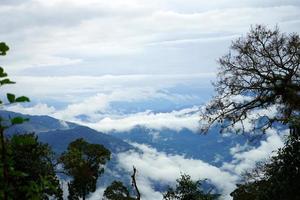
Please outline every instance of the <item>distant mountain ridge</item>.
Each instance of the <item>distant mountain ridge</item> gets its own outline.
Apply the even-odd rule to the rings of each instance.
[[[132,130],[122,132],[112,131],[107,134],[102,133],[88,127],[60,120],[47,116],[39,116],[25,115],[8,111],[0,111],[1,118],[12,118],[16,116],[21,116],[30,120],[22,124],[11,127],[6,133],[8,135],[34,132],[42,142],[49,144],[58,155],[67,149],[68,144],[78,138],[82,138],[91,143],[102,144],[112,152],[112,157],[105,168],[105,172],[101,177],[98,183],[98,187],[102,188],[107,186],[114,180],[120,180],[130,187],[130,173],[120,166],[119,153],[125,152],[133,150],[139,153],[144,152],[130,143],[146,144],[160,152],[164,152],[170,155],[182,155],[188,159],[196,159],[217,167],[221,167],[224,162],[231,162],[233,159],[230,149],[239,145],[241,146],[248,143],[248,138],[243,135],[232,134],[226,135],[219,134],[219,127],[213,127],[206,136],[195,133],[188,129],[184,129],[177,131],[165,128],[160,130],[148,128],[144,126],[135,126]],[[164,191],[167,187],[158,181],[151,180],[151,183],[156,191]],[[61,179],[66,180],[64,176],[59,175]],[[250,146],[255,146],[255,144],[250,144]]]
[[[78,138],[83,138],[87,141],[91,143],[101,144],[110,150],[111,152],[116,153],[126,151],[134,148],[134,147],[120,139],[110,135],[102,133],[88,127],[79,125],[77,124],[60,120],[47,116],[38,116],[26,115],[18,113],[7,111],[0,111],[0,116],[7,119],[19,116],[30,119],[29,121],[22,124],[16,125],[13,126],[6,131],[7,135],[27,133],[35,133],[38,137],[40,141],[47,143],[51,146],[56,153],[61,153],[67,148],[68,144]]]
[[[39,116],[25,115],[8,111],[0,111],[0,116],[7,118],[17,116],[21,116],[29,119],[29,121],[23,124],[14,126],[8,131],[8,134],[15,134],[35,132],[38,136],[40,141],[47,143],[51,146],[56,153],[61,153],[66,149],[68,144],[78,138],[82,138],[91,143],[102,144],[113,153],[117,153],[126,151],[136,148],[129,144],[131,142],[142,144],[146,144],[160,151],[172,154],[178,154],[183,155],[188,158],[200,159],[206,162],[219,166],[225,161],[229,161],[233,158],[229,150],[237,144],[244,144],[248,141],[247,137],[236,135],[224,136],[219,133],[219,129],[217,127],[213,127],[207,135],[201,135],[193,132],[187,129],[183,129],[179,131],[170,130],[166,128],[162,130],[151,129],[143,126],[137,126],[131,130],[122,132],[112,131],[107,134],[102,133],[88,127],[60,120],[47,116]]]
[[[243,135],[238,135],[232,134],[228,136],[223,135],[219,133],[219,129],[217,127],[213,127],[208,134],[202,135],[199,133],[195,133],[188,129],[183,129],[179,131],[176,131],[165,128],[166,129],[158,130],[152,129],[141,126],[136,126],[135,128],[129,131],[119,132],[116,131],[108,133],[111,135],[119,138],[125,141],[130,142],[146,144],[160,151],[165,152],[169,154],[176,154],[183,155],[187,158],[199,159],[211,164],[218,166],[221,166],[224,161],[228,162],[228,161],[232,160],[232,156],[230,153],[230,148],[234,147],[238,144],[245,144],[249,139]]]
[[[6,135],[10,136],[14,134],[35,133],[38,137],[39,141],[49,144],[54,152],[58,156],[67,149],[68,144],[73,141],[79,138],[84,138],[87,142],[96,144],[100,144],[104,146],[111,151],[112,155],[111,159],[107,164],[105,172],[101,177],[98,183],[99,186],[104,186],[110,184],[114,180],[123,180],[124,182],[131,183],[127,176],[125,177],[126,172],[123,170],[118,168],[117,155],[119,153],[131,150],[136,149],[136,148],[119,138],[106,134],[97,131],[88,127],[79,125],[77,124],[60,120],[47,116],[38,116],[26,115],[18,113],[7,111],[0,111],[0,116],[7,119],[19,116],[30,119],[29,121],[22,124],[16,125],[13,126],[6,131]],[[60,179],[65,179],[66,177],[60,174],[59,175]]]

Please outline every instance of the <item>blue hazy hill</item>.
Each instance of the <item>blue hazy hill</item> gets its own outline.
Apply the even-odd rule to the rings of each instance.
[[[225,161],[229,161],[232,159],[232,155],[230,153],[230,149],[238,144],[244,144],[248,142],[248,138],[244,135],[237,135],[233,134],[227,135],[223,135],[219,133],[219,128],[214,127],[206,134],[195,133],[187,129],[183,129],[179,131],[176,131],[168,129],[157,130],[139,126],[129,131],[121,132],[112,132],[109,134],[126,141],[131,142],[142,144],[146,144],[157,149],[158,151],[162,151],[171,154],[178,154],[183,155],[188,158],[200,159],[211,164],[218,165]],[[251,144],[254,146],[256,144]]]
[[[102,133],[87,127],[72,123],[63,121],[47,116],[36,116],[24,115],[17,113],[5,111],[0,111],[1,118],[12,118],[16,116],[21,116],[29,119],[29,121],[23,124],[14,126],[5,133],[8,135],[34,132],[42,142],[49,144],[58,155],[66,149],[69,143],[78,138],[82,138],[91,143],[102,144],[112,152],[112,158],[109,162],[105,171],[98,183],[99,187],[107,186],[111,181],[116,180],[123,181],[126,185],[130,185],[130,174],[120,167],[117,155],[121,152],[125,152],[129,150],[140,151],[129,143],[132,142],[142,144],[146,144],[160,151],[169,154],[176,154],[183,155],[187,158],[199,159],[214,166],[220,167],[222,163],[232,161],[232,156],[229,149],[239,144],[242,145],[248,142],[248,138],[243,135],[237,135],[233,134],[227,135],[220,135],[218,127],[212,128],[205,136],[191,131],[192,130],[184,129],[178,131],[167,129],[157,130],[148,128],[141,126],[137,126],[129,131],[119,132],[114,131],[107,134]],[[163,191],[167,187],[157,182],[153,181],[153,187],[158,191]],[[66,177],[60,177],[63,179]]]
[[[107,185],[114,180],[122,180],[129,183],[128,177],[123,177],[121,176],[127,173],[118,167],[117,159],[116,155],[121,152],[135,149],[133,146],[122,140],[113,136],[99,132],[90,128],[73,123],[63,121],[47,116],[37,116],[25,115],[8,111],[0,111],[0,116],[5,119],[13,118],[14,117],[19,116],[30,119],[29,121],[19,125],[15,125],[8,129],[5,134],[8,136],[15,134],[34,133],[38,136],[39,141],[49,144],[58,157],[62,152],[66,150],[69,143],[79,138],[83,138],[88,142],[96,144],[100,144],[104,146],[111,151],[112,155],[111,160],[107,163],[107,168],[111,170],[105,170],[105,172],[102,176],[99,182],[98,181],[99,186]],[[63,180],[67,177],[59,175]]]
[[[91,143],[101,144],[110,150],[111,152],[116,153],[133,149],[133,147],[129,144],[120,139],[110,135],[102,133],[87,127],[68,122],[63,121],[47,116],[37,116],[25,115],[17,113],[6,111],[0,111],[0,117],[7,119],[19,116],[30,119],[29,121],[22,124],[17,125],[13,126],[6,131],[6,135],[29,133],[34,133],[38,136],[39,140],[50,145],[56,153],[60,153],[64,151],[67,147],[69,143],[79,138],[83,138],[87,141]]]
[[[222,162],[231,160],[232,158],[229,149],[238,144],[243,144],[248,141],[248,137],[233,134],[226,136],[219,134],[219,130],[216,126],[210,130],[208,134],[202,135],[198,133],[195,133],[187,129],[176,131],[168,129],[159,130],[151,129],[141,126],[137,126],[129,131],[119,132],[114,131],[107,134],[102,133],[90,128],[72,123],[63,121],[47,116],[38,116],[24,115],[17,113],[6,111],[0,111],[0,115],[4,118],[11,118],[17,116],[21,116],[29,119],[29,121],[23,124],[14,126],[8,130],[7,134],[16,134],[33,132],[37,134],[40,141],[47,143],[51,146],[55,152],[59,154],[67,148],[68,144],[78,138],[82,138],[91,143],[102,144],[112,152],[115,153],[126,151],[135,148],[129,144],[131,142],[148,145],[166,153],[183,155],[188,158],[200,159],[206,162],[217,166],[222,164]]]

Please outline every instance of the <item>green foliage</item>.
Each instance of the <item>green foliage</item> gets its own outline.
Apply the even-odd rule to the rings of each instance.
[[[204,192],[202,188],[202,182],[204,181],[193,181],[189,175],[183,174],[185,175],[181,175],[181,179],[177,179],[177,184],[175,189],[171,188],[169,188],[167,192],[163,195],[163,199],[166,200],[214,200],[218,199],[219,195],[217,194],[213,194],[209,192]]]
[[[16,83],[12,81],[9,79],[2,79],[1,81],[0,79],[0,83],[1,87],[3,85],[10,84],[14,84]],[[5,72],[3,75],[2,73],[2,77],[8,76],[7,75]]]
[[[5,54],[6,56],[6,52],[10,49],[9,48],[4,42],[0,42],[0,55],[4,56]]]
[[[17,103],[28,102],[30,101],[28,97],[22,96],[16,98],[14,94],[8,93],[7,94],[7,98],[10,104],[11,103]],[[10,82],[13,83],[15,82]]]
[[[237,189],[231,193],[234,200],[271,200],[278,199],[283,200],[300,199],[300,156],[300,133],[290,136],[286,142],[284,147],[279,150],[277,155],[272,157],[270,161],[257,170],[251,173],[248,179],[245,180],[244,183],[238,185]],[[258,179],[256,174],[262,174]]]
[[[10,120],[12,125],[21,124],[24,122],[29,120],[29,119],[21,117],[15,117],[11,119]]]
[[[118,181],[113,181],[110,186],[108,186],[104,192],[104,196],[103,200],[135,200],[135,198],[130,196],[128,188],[124,186],[122,182]]]
[[[1,161],[0,166],[0,199],[8,200],[9,199],[38,199],[36,200],[44,199],[48,199],[53,196],[57,199],[62,199],[62,191],[55,173],[52,158],[53,155],[49,146],[38,142],[37,137],[32,134],[16,135],[9,139],[5,136],[5,130],[16,124],[21,124],[29,120],[18,116],[17,117],[6,119],[0,116],[0,142],[1,152],[0,157]],[[7,101],[0,100],[0,106],[26,102],[30,101],[29,97],[23,96],[16,97],[16,95],[8,92],[6,95]],[[0,87],[11,84],[16,84],[9,79],[7,74],[1,66],[0,68]],[[0,55],[5,56],[9,48],[5,43],[1,42],[0,45]]]
[[[9,192],[9,199],[17,199],[15,200],[24,199],[43,199],[45,200],[52,196],[58,199],[62,199],[62,191],[58,180],[55,173],[53,162],[53,153],[48,145],[38,142],[37,136],[33,134],[24,134],[20,135],[14,135],[11,139],[6,141],[7,153],[7,158],[9,169],[8,177],[9,179],[8,186],[5,187]]]
[[[85,141],[81,138],[76,140],[69,144],[67,151],[62,154],[60,160],[63,164],[65,173],[74,179],[68,184],[69,192],[69,199],[79,199],[80,197],[84,199],[91,192],[95,192],[96,188],[97,179],[104,171],[103,165],[110,159],[110,151],[101,145],[97,144],[91,144]]]
[[[19,103],[29,102],[31,100],[28,97],[24,96],[16,97],[16,95],[11,93],[7,93],[6,95],[8,103],[8,104]],[[8,76],[7,74],[1,66],[0,68],[0,87],[9,84],[15,84],[15,82],[10,80],[7,76]],[[9,49],[9,48],[5,43],[1,42],[0,45],[0,55],[4,56]],[[3,104],[4,101],[0,100],[0,105]]]

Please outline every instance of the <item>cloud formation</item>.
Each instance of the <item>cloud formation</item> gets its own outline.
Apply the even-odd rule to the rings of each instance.
[[[237,174],[241,174],[247,170],[253,168],[258,161],[264,161],[270,157],[271,156],[276,154],[276,151],[284,145],[283,140],[284,135],[288,135],[288,130],[284,131],[281,133],[278,132],[274,129],[268,129],[267,132],[267,136],[266,140],[262,140],[257,148],[250,145],[246,145],[242,147],[242,148],[238,145],[230,150],[233,157],[233,160],[229,163],[223,163],[222,169],[229,170],[232,172]]]
[[[178,131],[185,128],[196,131],[198,124],[198,117],[199,113],[196,105],[204,103],[210,94],[210,79],[215,76],[211,74],[197,74],[193,75],[161,75],[153,77],[149,75],[135,75],[83,77],[20,77],[12,77],[19,82],[3,92],[12,92],[21,95],[25,94],[33,100],[32,104],[26,105],[14,105],[6,108],[7,110],[34,115],[49,115],[64,120],[76,122],[85,125],[87,125],[100,131],[106,132],[114,130],[121,131],[126,131],[131,129],[138,125],[145,126],[157,129],[170,128]],[[81,116],[85,116],[87,120],[82,120]],[[164,111],[157,111],[159,107]]]
[[[230,150],[234,159],[230,162],[226,162],[219,168],[212,165],[201,160],[189,159],[181,155],[173,155],[160,152],[149,146],[141,144],[132,144],[141,150],[141,152],[131,151],[118,154],[118,160],[120,167],[131,173],[133,164],[138,170],[137,181],[141,186],[141,191],[144,199],[148,200],[157,199],[162,199],[162,194],[154,190],[154,182],[164,185],[174,185],[181,173],[189,174],[194,180],[207,179],[223,194],[221,199],[231,199],[230,194],[234,189],[240,179],[240,175],[246,170],[252,170],[255,166],[256,162],[266,160],[276,153],[277,149],[283,146],[283,140],[274,129],[268,131],[267,139],[260,142],[260,144],[256,147],[248,145],[243,148],[236,146]]]
[[[117,132],[129,131],[137,126],[143,126],[148,128],[157,130],[168,129],[179,131],[183,129],[188,129],[194,132],[199,131],[199,107],[192,107],[194,108],[189,108],[171,112],[167,113],[156,113],[149,111],[140,113],[136,113],[124,116],[106,117],[96,122],[92,123],[83,123],[83,124],[102,132],[119,131]]]
[[[230,41],[248,30],[251,24],[263,23],[272,26],[279,24],[284,31],[299,31],[300,15],[299,2],[292,0],[283,2],[278,0],[274,1],[267,0],[261,1],[231,1],[227,0],[217,1],[201,1],[189,0],[184,2],[176,0],[161,1],[157,0],[147,1],[128,0],[126,1],[116,0],[112,2],[89,0],[82,2],[75,0],[58,0],[46,1],[42,0],[10,1],[5,0],[0,6],[1,27],[6,27],[0,31],[0,39],[10,44],[12,50],[3,63],[9,65],[13,74],[42,75],[52,74],[58,75],[125,74],[146,74],[214,72],[217,66],[215,60],[227,51]]]
[[[152,185],[153,181],[159,182],[161,184],[169,185],[173,185],[179,177],[181,173],[185,173],[190,175],[194,180],[205,179],[210,179],[211,183],[217,186],[219,190],[221,190],[226,196],[234,189],[236,181],[237,181],[239,176],[233,175],[214,166],[204,162],[200,160],[188,159],[183,156],[177,155],[169,155],[163,152],[159,152],[156,150],[146,145],[134,144],[137,147],[142,151],[142,153],[138,153],[134,151],[122,153],[118,155],[118,159],[120,166],[130,173],[133,164],[138,170],[137,182],[141,185],[141,191],[144,199],[148,200],[153,199],[162,199],[162,195],[154,190]]]

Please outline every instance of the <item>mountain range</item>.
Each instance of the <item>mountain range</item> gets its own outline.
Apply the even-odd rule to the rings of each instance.
[[[57,155],[61,154],[67,148],[68,144],[78,138],[82,138],[91,143],[101,144],[112,152],[112,157],[107,166],[105,172],[101,178],[98,186],[103,187],[115,179],[120,180],[130,185],[130,173],[120,166],[119,160],[122,153],[133,152],[143,153],[135,144],[145,144],[159,152],[163,152],[169,155],[179,155],[187,159],[191,159],[200,160],[212,166],[221,167],[225,162],[230,163],[233,159],[230,149],[238,145],[248,144],[248,139],[244,136],[231,134],[223,135],[219,134],[219,128],[215,127],[210,130],[208,134],[202,135],[199,133],[195,133],[188,129],[184,129],[177,131],[165,128],[165,129],[158,130],[141,126],[137,126],[131,130],[122,132],[114,131],[107,133],[102,133],[91,128],[73,123],[60,120],[47,116],[37,116],[25,115],[8,111],[0,111],[1,118],[12,118],[16,116],[20,116],[29,119],[29,121],[18,125],[13,126],[6,131],[6,135],[10,136],[14,134],[30,133],[34,132],[38,137],[41,142],[48,143]],[[156,191],[162,191],[166,187],[158,182],[153,181],[152,185]],[[257,146],[254,142],[252,145]],[[64,179],[67,177],[61,177]]]

